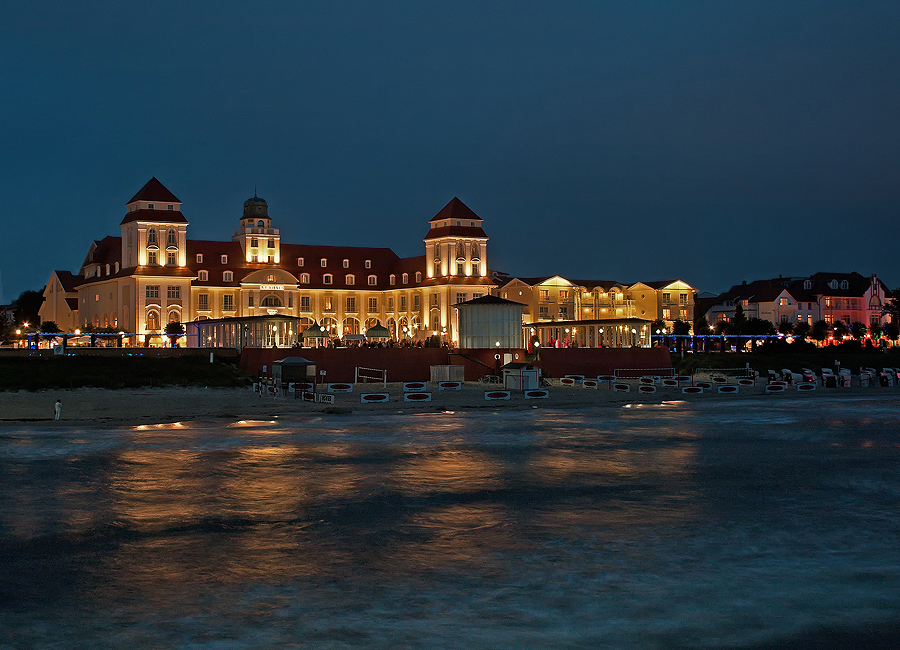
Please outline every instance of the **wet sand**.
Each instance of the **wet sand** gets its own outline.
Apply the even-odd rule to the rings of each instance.
[[[461,390],[442,391],[432,384],[427,385],[433,400],[429,402],[404,402],[401,383],[354,385],[352,393],[334,393],[334,405],[305,402],[292,396],[263,396],[249,388],[155,388],[116,390],[92,389],[0,392],[0,425],[18,425],[24,422],[40,422],[56,426],[91,423],[109,426],[208,419],[263,419],[308,413],[345,414],[416,412],[474,409],[504,409],[616,407],[631,403],[657,403],[674,400],[770,400],[799,399],[812,402],[824,398],[900,395],[900,387],[818,388],[814,391],[802,392],[790,386],[784,394],[765,394],[765,382],[757,382],[757,386],[739,386],[739,393],[721,394],[713,391],[701,394],[683,394],[679,388],[658,387],[655,394],[638,393],[636,380],[630,380],[631,392],[616,392],[604,385],[596,389],[559,385],[559,380],[551,380],[550,395],[544,399],[526,399],[521,392],[513,391],[509,400],[485,400],[485,393],[502,387],[466,381]],[[378,403],[361,403],[361,393],[389,392],[391,401]],[[58,398],[63,402],[62,417],[58,423],[53,420],[54,404]]]

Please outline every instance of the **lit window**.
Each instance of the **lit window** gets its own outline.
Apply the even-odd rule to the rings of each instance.
[[[251,247],[258,247],[258,238],[251,238],[251,239],[250,243]]]
[[[323,284],[329,285],[332,284],[333,277],[332,274],[324,274],[323,277]]]
[[[273,274],[268,274],[266,277],[266,282],[272,284],[276,283],[276,276]]]
[[[349,268],[349,261],[348,259],[344,259],[342,263],[343,264],[343,268]]]
[[[355,277],[353,274],[349,274],[345,276],[345,284],[350,285],[354,285],[355,283]]]
[[[223,310],[228,311],[234,311],[234,294],[225,294],[223,297]]]
[[[334,308],[333,297],[329,296],[325,296],[323,299],[323,311],[328,312],[333,312]]]
[[[311,303],[310,296],[300,296],[300,312],[311,312]]]
[[[309,284],[310,280],[310,276],[308,273],[304,273],[300,275],[300,283],[303,284]]]
[[[147,315],[147,330],[159,330],[159,314],[155,310],[151,310]]]

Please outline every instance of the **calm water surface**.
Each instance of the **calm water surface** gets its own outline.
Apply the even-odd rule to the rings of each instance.
[[[683,403],[574,411],[481,409],[454,413],[328,416],[267,422],[171,423],[122,430],[0,428],[0,648],[601,648],[805,647],[822,627],[842,627],[852,640],[858,631],[889,630],[900,610],[900,441],[897,399],[786,400]]]

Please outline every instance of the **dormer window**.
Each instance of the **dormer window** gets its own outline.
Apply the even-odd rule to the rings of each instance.
[[[349,268],[349,261],[348,259],[344,259],[342,263],[344,269]]]
[[[227,264],[228,262],[228,256],[226,255],[221,255],[220,262],[221,260],[221,264]]]
[[[203,263],[203,254],[197,254],[196,257],[196,262],[199,263]]]
[[[303,284],[309,284],[310,282],[310,275],[307,273],[302,273],[300,276],[300,283]]]
[[[227,271],[223,272],[223,281],[226,282],[232,282],[233,280],[233,272],[231,271]]]
[[[811,280],[805,280],[804,283],[804,288],[805,290],[809,290],[812,288],[812,284]]]
[[[148,208],[146,209],[153,210],[154,210],[154,204],[150,203],[149,205],[148,203]]]
[[[327,258],[321,258],[320,263],[321,267],[327,267]]]
[[[389,283],[392,287],[393,286],[396,284],[396,275],[394,274],[390,274],[389,279]]]
[[[333,278],[332,274],[324,274],[323,277],[323,284],[330,285],[332,284]]]
[[[404,284],[408,284],[409,280],[409,276],[408,273],[403,273],[402,276],[402,283]]]
[[[297,263],[298,267],[303,267],[304,265],[304,258],[302,257],[298,258],[297,259]]]
[[[417,283],[422,281],[422,273],[417,271],[416,274],[416,281]]]
[[[834,279],[829,282],[829,287],[832,289],[836,289],[838,288],[838,284],[836,280],[835,281]]]
[[[370,269],[372,264],[371,261],[372,260],[365,260],[365,262],[364,264],[366,269]]]
[[[355,277],[353,274],[349,274],[345,276],[345,284],[350,285],[354,285],[355,283]]]
[[[849,289],[849,282],[846,280],[842,280],[840,284],[840,288],[845,290],[848,289]]]
[[[208,281],[208,272],[205,270],[200,270],[198,273],[198,280],[202,282],[204,282]]]
[[[115,262],[114,267],[114,272],[117,273],[119,272],[120,267],[119,262]]]
[[[377,276],[373,275],[369,275],[367,279],[368,281],[368,285],[371,286],[376,286],[377,284]]]
[[[106,275],[109,276],[110,274],[110,265],[108,264],[107,263],[105,267]]]

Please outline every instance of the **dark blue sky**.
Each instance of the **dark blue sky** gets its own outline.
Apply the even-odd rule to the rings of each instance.
[[[897,250],[900,228],[900,2],[701,2],[119,3],[24,3],[0,0],[0,170],[4,235],[0,241],[0,301],[9,302],[25,289],[42,289],[53,268],[77,270],[91,240],[118,234],[125,202],[154,174],[182,200],[192,238],[228,239],[256,183],[285,242],[388,246],[403,256],[421,254],[428,219],[456,195],[486,220],[490,267],[523,276],[558,274],[578,279],[654,280],[678,276],[704,291],[719,291],[745,279],[836,270],[878,274],[892,287],[900,286]]]

